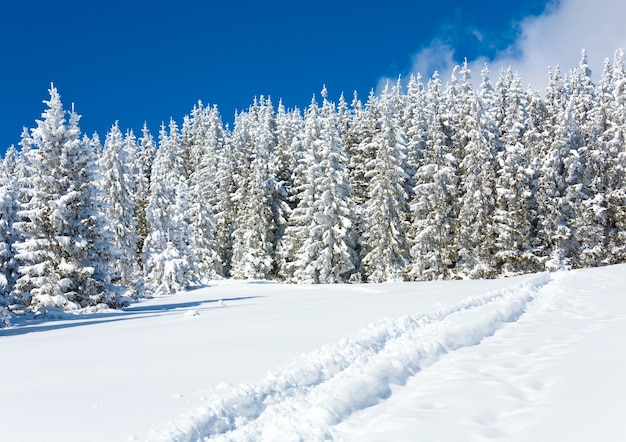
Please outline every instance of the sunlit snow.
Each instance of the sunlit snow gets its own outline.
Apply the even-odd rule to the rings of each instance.
[[[620,440],[626,432],[626,355],[620,342],[626,334],[626,264],[597,269],[524,276],[509,279],[356,285],[283,285],[264,282],[215,281],[211,286],[137,303],[122,311],[63,313],[61,320],[14,320],[10,328],[0,329],[0,376],[0,441],[283,440],[410,441],[415,440]]]

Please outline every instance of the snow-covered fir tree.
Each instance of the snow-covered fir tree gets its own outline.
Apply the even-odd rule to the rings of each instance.
[[[272,211],[276,228],[274,237],[275,265],[275,273],[280,279],[285,276],[286,257],[283,253],[285,249],[284,243],[286,230],[293,210],[296,206],[296,187],[294,183],[295,170],[298,163],[296,156],[294,139],[303,129],[303,121],[298,108],[287,112],[281,100],[279,104],[275,120],[276,142],[276,148],[271,152],[269,169],[273,179]]]
[[[236,164],[235,157],[230,139],[230,134],[225,133],[225,142],[222,150],[217,159],[218,167],[216,177],[216,205],[214,209],[216,225],[215,238],[215,244],[217,253],[222,266],[222,272],[224,276],[230,276],[231,265],[232,261],[232,236],[235,226],[236,212],[236,207],[233,198],[236,189],[235,176]]]
[[[451,128],[447,123],[448,116],[438,73],[435,73],[428,86],[428,138],[422,165],[416,172],[414,194],[411,201],[412,223],[410,230],[411,262],[407,270],[411,279],[421,280],[442,279],[450,277],[456,261],[456,252],[453,248],[453,229],[457,216],[458,168],[457,159],[450,151]]]
[[[198,280],[196,269],[196,259],[190,246],[192,241],[191,221],[189,217],[189,194],[187,164],[188,155],[184,151],[177,124],[171,119],[168,132],[163,124],[159,137],[159,147],[151,170],[150,193],[146,216],[149,232],[144,243],[143,260],[147,295],[152,293],[159,295],[174,293],[185,289]]]
[[[146,209],[149,201],[150,189],[150,182],[153,162],[156,155],[156,145],[152,135],[144,122],[141,139],[140,137],[138,141],[137,152],[135,159],[136,163],[134,180],[135,184],[134,202],[135,212],[134,216],[137,239],[137,245],[136,254],[141,267],[143,266],[143,249],[145,240],[149,233],[149,228],[146,216]]]
[[[310,104],[305,111],[302,130],[295,137],[292,142],[292,149],[296,166],[293,173],[293,198],[294,208],[290,215],[289,222],[284,235],[279,253],[284,262],[282,266],[280,276],[288,281],[297,282],[299,277],[305,275],[295,275],[312,259],[304,245],[309,235],[309,230],[313,222],[314,205],[319,196],[317,185],[321,176],[320,162],[315,147],[315,141],[319,139],[320,126],[319,121],[320,108],[314,95]]]
[[[471,73],[466,63],[460,72],[461,78],[459,108],[459,126],[456,136],[456,143],[462,159],[459,165],[460,187],[459,216],[458,214],[456,241],[458,245],[458,261],[455,268],[456,275],[463,278],[492,277],[496,274],[494,259],[495,245],[494,227],[491,222],[495,207],[495,192],[496,170],[495,157],[496,151],[494,131],[495,127],[492,113],[488,112],[492,90],[487,69],[483,70],[481,88],[478,94],[474,92],[471,81]]]
[[[534,171],[530,167],[529,151],[523,144],[527,123],[526,94],[521,90],[520,78],[510,68],[502,72],[496,88],[498,112],[497,131],[498,152],[497,156],[496,205],[493,221],[496,234],[495,264],[499,274],[512,275],[526,272],[535,268],[535,256],[532,252],[533,220],[536,216],[535,199],[533,188]]]
[[[626,111],[626,64],[623,50],[618,50],[615,55],[611,73],[610,80],[605,78],[604,89],[609,96],[609,104],[606,111],[607,115],[606,126],[601,129],[603,136],[598,137],[598,143],[605,141],[609,151],[609,167],[605,168],[608,177],[607,200],[607,240],[605,253],[610,253],[608,262],[613,263],[624,262],[626,258]]]
[[[605,169],[610,169],[612,164],[610,141],[605,138],[610,130],[606,127],[612,104],[609,81],[606,76],[610,69],[605,63],[605,71],[602,76],[602,85],[598,91],[592,81],[586,53],[583,51],[579,65],[572,73],[570,81],[572,92],[570,99],[575,110],[580,145],[578,151],[580,171],[577,186],[581,201],[576,206],[574,230],[577,241],[581,246],[576,259],[575,267],[587,267],[600,265],[609,262],[605,253],[608,237],[607,198],[611,184]]]
[[[546,116],[537,152],[540,158],[539,162],[540,166],[537,184],[537,196],[538,212],[537,221],[544,245],[543,254],[547,270],[556,270],[570,265],[567,255],[568,244],[571,240],[572,234],[567,222],[567,212],[563,208],[563,198],[566,191],[564,158],[569,152],[568,136],[565,126],[561,121],[566,112],[567,91],[558,66],[554,71],[550,70],[545,102],[546,108]]]
[[[380,99],[375,105],[374,109],[368,108],[368,112],[374,112],[376,120],[376,129],[371,139],[364,139],[369,145],[362,150],[372,150],[376,154],[366,163],[367,198],[362,209],[363,224],[362,239],[365,254],[362,263],[362,272],[368,281],[375,282],[401,280],[406,267],[409,262],[409,247],[407,243],[408,215],[409,210],[408,203],[409,196],[406,191],[408,176],[405,169],[406,163],[406,137],[399,122],[399,91],[397,85],[391,86],[387,85]]]
[[[300,203],[294,212],[294,221],[299,221],[290,233],[297,239],[294,249],[295,270],[292,279],[299,282],[320,283],[330,283],[345,282],[357,269],[356,237],[354,208],[351,200],[352,190],[349,182],[348,157],[343,147],[338,118],[334,103],[327,99],[327,91],[324,87],[322,94],[324,101],[319,113],[316,104],[312,103],[307,116],[308,134],[313,136],[305,140],[307,169],[299,199]]]
[[[141,278],[137,252],[138,237],[136,233],[135,180],[139,175],[138,171],[131,168],[137,165],[137,148],[134,135],[130,131],[124,138],[117,121],[107,134],[99,163],[102,173],[101,188],[104,195],[105,211],[111,222],[111,228],[113,235],[113,243],[119,251],[119,256],[114,263],[116,273],[120,279],[119,283],[127,290],[128,295],[135,297],[141,293]]]
[[[234,229],[232,235],[232,253],[230,273],[233,278],[244,279],[262,279],[270,277],[274,271],[274,249],[276,228],[273,210],[274,180],[269,173],[268,160],[276,144],[273,127],[273,112],[271,102],[262,98],[252,106],[247,113],[241,113],[236,118],[232,141],[237,160],[236,189],[231,197],[237,209]]]
[[[31,197],[18,213],[21,219],[16,225],[23,237],[16,245],[18,251],[17,258],[21,261],[20,276],[16,283],[16,291],[34,312],[50,306],[66,309],[73,309],[103,303],[115,307],[123,303],[119,290],[113,283],[112,264],[117,255],[108,231],[108,219],[104,216],[101,197],[95,186],[98,174],[95,156],[87,140],[81,138],[78,123],[79,117],[74,111],[70,112],[68,120],[57,90],[52,86],[50,90],[50,100],[44,102],[48,107],[32,131],[28,143],[32,148],[27,152],[32,174],[23,178]]]
[[[421,166],[427,139],[427,125],[428,127],[426,108],[426,93],[421,74],[416,76],[412,75],[409,80],[407,87],[407,93],[403,101],[403,106],[401,110],[402,125],[407,139],[407,173],[409,177],[409,183],[411,187],[415,186],[414,178],[418,168]]]
[[[19,238],[19,234],[14,225],[17,220],[17,212],[19,207],[18,200],[18,190],[15,170],[17,163],[17,153],[16,148],[12,147],[6,152],[4,161],[0,161],[0,308],[5,307],[11,301],[10,296],[13,290],[15,282],[18,276],[18,264],[15,256],[16,252],[14,246]]]
[[[191,227],[193,238],[191,245],[192,251],[197,261],[197,270],[200,280],[206,283],[211,279],[223,276],[224,273],[215,238],[217,229],[215,211],[218,206],[217,178],[218,172],[218,157],[223,153],[225,140],[220,116],[216,107],[206,109],[200,101],[192,112],[191,116],[183,131],[183,143],[187,143],[191,158],[190,163],[190,209]],[[190,134],[185,135],[186,130]]]

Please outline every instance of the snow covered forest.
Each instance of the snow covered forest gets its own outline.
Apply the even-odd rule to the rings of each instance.
[[[135,298],[176,292],[221,277],[313,283],[368,282],[500,277],[563,268],[591,267],[626,262],[626,79],[624,51],[618,50],[612,62],[607,60],[597,83],[593,82],[584,51],[578,66],[565,74],[558,68],[547,70],[548,85],[543,93],[527,88],[513,69],[500,72],[494,82],[486,67],[475,82],[466,64],[457,68],[449,79],[415,77],[387,85],[380,94],[331,100],[325,87],[305,110],[289,109],[267,97],[256,98],[247,111],[236,114],[232,129],[224,125],[216,107],[198,103],[180,123],[172,120],[155,136],[145,127],[140,135],[113,125],[104,139],[80,133],[78,113],[65,110],[53,85],[40,121],[22,133],[21,150],[10,146],[0,166],[0,324],[12,315],[99,306],[121,307]]]

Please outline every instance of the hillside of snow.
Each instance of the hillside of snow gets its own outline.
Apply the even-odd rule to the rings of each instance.
[[[626,264],[602,268],[492,280],[450,281],[356,285],[293,285],[225,280],[179,294],[141,301],[126,309],[77,314],[61,313],[59,318],[19,319],[0,331],[0,441],[31,441],[340,440],[352,441],[467,440],[566,440],[570,441],[621,440],[626,431],[626,353],[621,342],[626,333]]]

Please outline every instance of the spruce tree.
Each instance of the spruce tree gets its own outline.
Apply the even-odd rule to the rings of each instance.
[[[606,174],[609,178],[607,193],[607,243],[606,248],[610,254],[608,258],[610,263],[617,263],[626,261],[626,130],[626,66],[624,53],[621,49],[616,52],[611,72],[610,80],[604,82],[605,91],[611,104],[607,111],[606,129],[598,142],[605,141],[609,151],[610,163]]]
[[[19,238],[19,234],[14,225],[17,220],[17,212],[19,207],[18,200],[18,191],[15,173],[15,169],[17,158],[17,151],[12,147],[6,152],[4,161],[0,161],[0,307],[8,305],[12,301],[10,296],[14,288],[15,282],[18,276],[18,265],[15,255],[16,253],[14,245]]]
[[[217,182],[218,166],[218,158],[223,152],[224,136],[221,119],[217,108],[204,108],[202,103],[198,103],[191,115],[188,140],[191,157],[190,166],[190,209],[191,227],[193,238],[191,245],[192,251],[197,260],[197,270],[201,281],[205,283],[212,279],[223,276],[223,269],[215,239],[217,230],[216,211],[218,204]]]
[[[491,103],[488,95],[490,88],[487,70],[482,70],[483,81],[479,95],[475,93],[472,86],[469,68],[466,63],[460,72],[462,76],[459,109],[459,126],[457,132],[456,141],[460,150],[462,159],[459,165],[460,185],[460,203],[456,237],[459,259],[455,268],[456,275],[463,278],[492,277],[496,275],[496,270],[493,255],[495,251],[495,235],[492,223],[492,219],[495,207],[495,181],[496,177],[494,123],[489,107]]]
[[[363,239],[365,254],[362,261],[362,272],[369,282],[378,282],[400,280],[404,278],[404,273],[409,257],[409,248],[406,240],[408,224],[408,196],[406,190],[408,178],[406,171],[406,137],[399,122],[399,91],[397,85],[392,87],[388,85],[385,89],[380,100],[370,112],[374,112],[376,120],[376,129],[364,150],[372,150],[374,154],[366,165],[367,199],[362,210],[363,220]]]
[[[496,205],[493,221],[496,234],[496,264],[501,275],[513,275],[536,270],[535,256],[532,252],[533,222],[535,215],[535,199],[532,182],[534,178],[534,172],[530,167],[529,151],[524,144],[527,118],[526,95],[521,89],[520,78],[509,69],[503,73],[496,87],[498,108],[500,113],[497,130],[498,138],[496,193]]]
[[[169,294],[184,290],[197,281],[196,260],[190,247],[192,239],[189,214],[189,194],[187,164],[188,156],[183,148],[176,122],[171,119],[168,132],[163,124],[159,138],[159,147],[153,164],[151,173],[149,202],[146,211],[146,219],[149,229],[149,233],[144,243],[143,258],[146,285],[149,292],[158,295]]]
[[[448,123],[448,110],[441,91],[441,82],[437,72],[429,82],[427,95],[428,129],[428,138],[423,161],[415,176],[414,196],[410,204],[412,215],[412,223],[409,232],[411,251],[411,261],[407,269],[409,277],[416,280],[446,279],[450,277],[458,259],[454,247],[454,223],[457,217],[458,165],[456,157],[450,152],[452,129]]]
[[[292,282],[298,282],[309,281],[303,269],[314,259],[304,247],[309,235],[309,231],[313,221],[313,213],[315,201],[320,196],[316,186],[321,175],[321,171],[314,142],[319,139],[319,107],[313,95],[311,103],[305,111],[302,130],[292,139],[292,149],[295,167],[292,176],[293,200],[292,204],[295,206],[290,214],[289,221],[278,251],[282,261],[281,265],[280,278]]]
[[[356,241],[354,215],[354,208],[351,202],[352,189],[349,183],[348,157],[343,147],[338,116],[333,103],[327,99],[327,92],[324,87],[322,94],[324,100],[319,116],[315,113],[314,123],[317,127],[309,132],[317,135],[306,142],[312,150],[307,157],[308,168],[299,212],[305,213],[305,218],[300,220],[305,228],[300,230],[301,234],[295,253],[297,269],[294,273],[294,280],[309,283],[329,283],[346,282],[356,268],[357,254],[355,250]],[[310,118],[309,125],[313,123]]]
[[[269,172],[268,165],[269,156],[275,147],[275,143],[271,102],[266,102],[262,96],[260,102],[255,102],[248,112],[239,114],[236,120],[232,138],[234,151],[237,159],[237,172],[235,176],[236,189],[232,197],[237,210],[232,238],[232,252],[230,273],[232,277],[240,279],[263,279],[271,277],[275,268],[274,257],[274,249],[276,228],[272,202],[274,181]]]
[[[152,166],[156,153],[156,146],[152,135],[144,122],[142,132],[142,136],[138,141],[137,153],[135,159],[137,163],[135,168],[136,174],[134,177],[135,185],[134,202],[135,211],[134,215],[135,221],[137,240],[136,256],[141,268],[143,268],[143,250],[145,241],[149,233],[149,226],[146,217],[146,211],[149,200],[151,181]]]
[[[70,112],[68,121],[57,90],[52,86],[50,90],[51,99],[44,102],[48,107],[31,133],[30,139],[26,143],[33,148],[26,153],[31,172],[22,179],[29,193],[29,199],[18,213],[22,221],[16,223],[24,238],[16,244],[21,274],[16,283],[16,290],[25,299],[34,312],[49,306],[72,309],[103,303],[115,307],[124,303],[112,281],[112,269],[110,264],[118,252],[112,247],[108,221],[103,213],[101,196],[95,186],[98,174],[94,153],[86,139],[81,139],[78,124],[79,117],[74,111]]]
[[[413,188],[415,185],[414,178],[418,168],[422,165],[424,153],[426,147],[427,133],[426,93],[421,75],[411,76],[407,86],[407,93],[404,106],[402,110],[402,126],[407,138],[407,161],[408,165],[407,172],[409,176],[409,183]]]
[[[577,150],[574,114],[564,80],[558,68],[550,76],[546,97],[546,118],[541,146],[541,164],[537,185],[538,224],[545,246],[545,268],[550,271],[571,267],[577,246],[571,224],[574,217],[572,202],[573,195],[568,195],[569,184],[575,181],[579,168],[575,166]],[[574,166],[570,171],[568,162]]]
[[[610,231],[608,214],[609,198],[613,184],[612,174],[606,172],[612,170],[615,158],[611,151],[611,142],[615,133],[612,115],[614,107],[611,85],[612,70],[610,63],[606,62],[599,89],[595,87],[591,79],[591,72],[588,66],[586,53],[583,51],[579,66],[573,73],[571,80],[572,95],[571,99],[576,112],[580,141],[579,153],[581,168],[579,182],[577,186],[581,201],[576,207],[575,234],[580,246],[575,265],[579,267],[591,267],[611,262],[607,254]]]
[[[126,289],[128,295],[135,297],[140,296],[141,286],[141,277],[137,254],[138,240],[136,232],[135,180],[139,171],[131,169],[131,165],[136,167],[136,147],[134,135],[130,131],[124,138],[120,130],[117,121],[107,134],[99,163],[102,171],[101,189],[104,194],[105,210],[107,215],[111,221],[111,228],[113,235],[113,243],[119,251],[119,257],[115,261],[114,265],[116,272],[120,279],[119,283]]]

